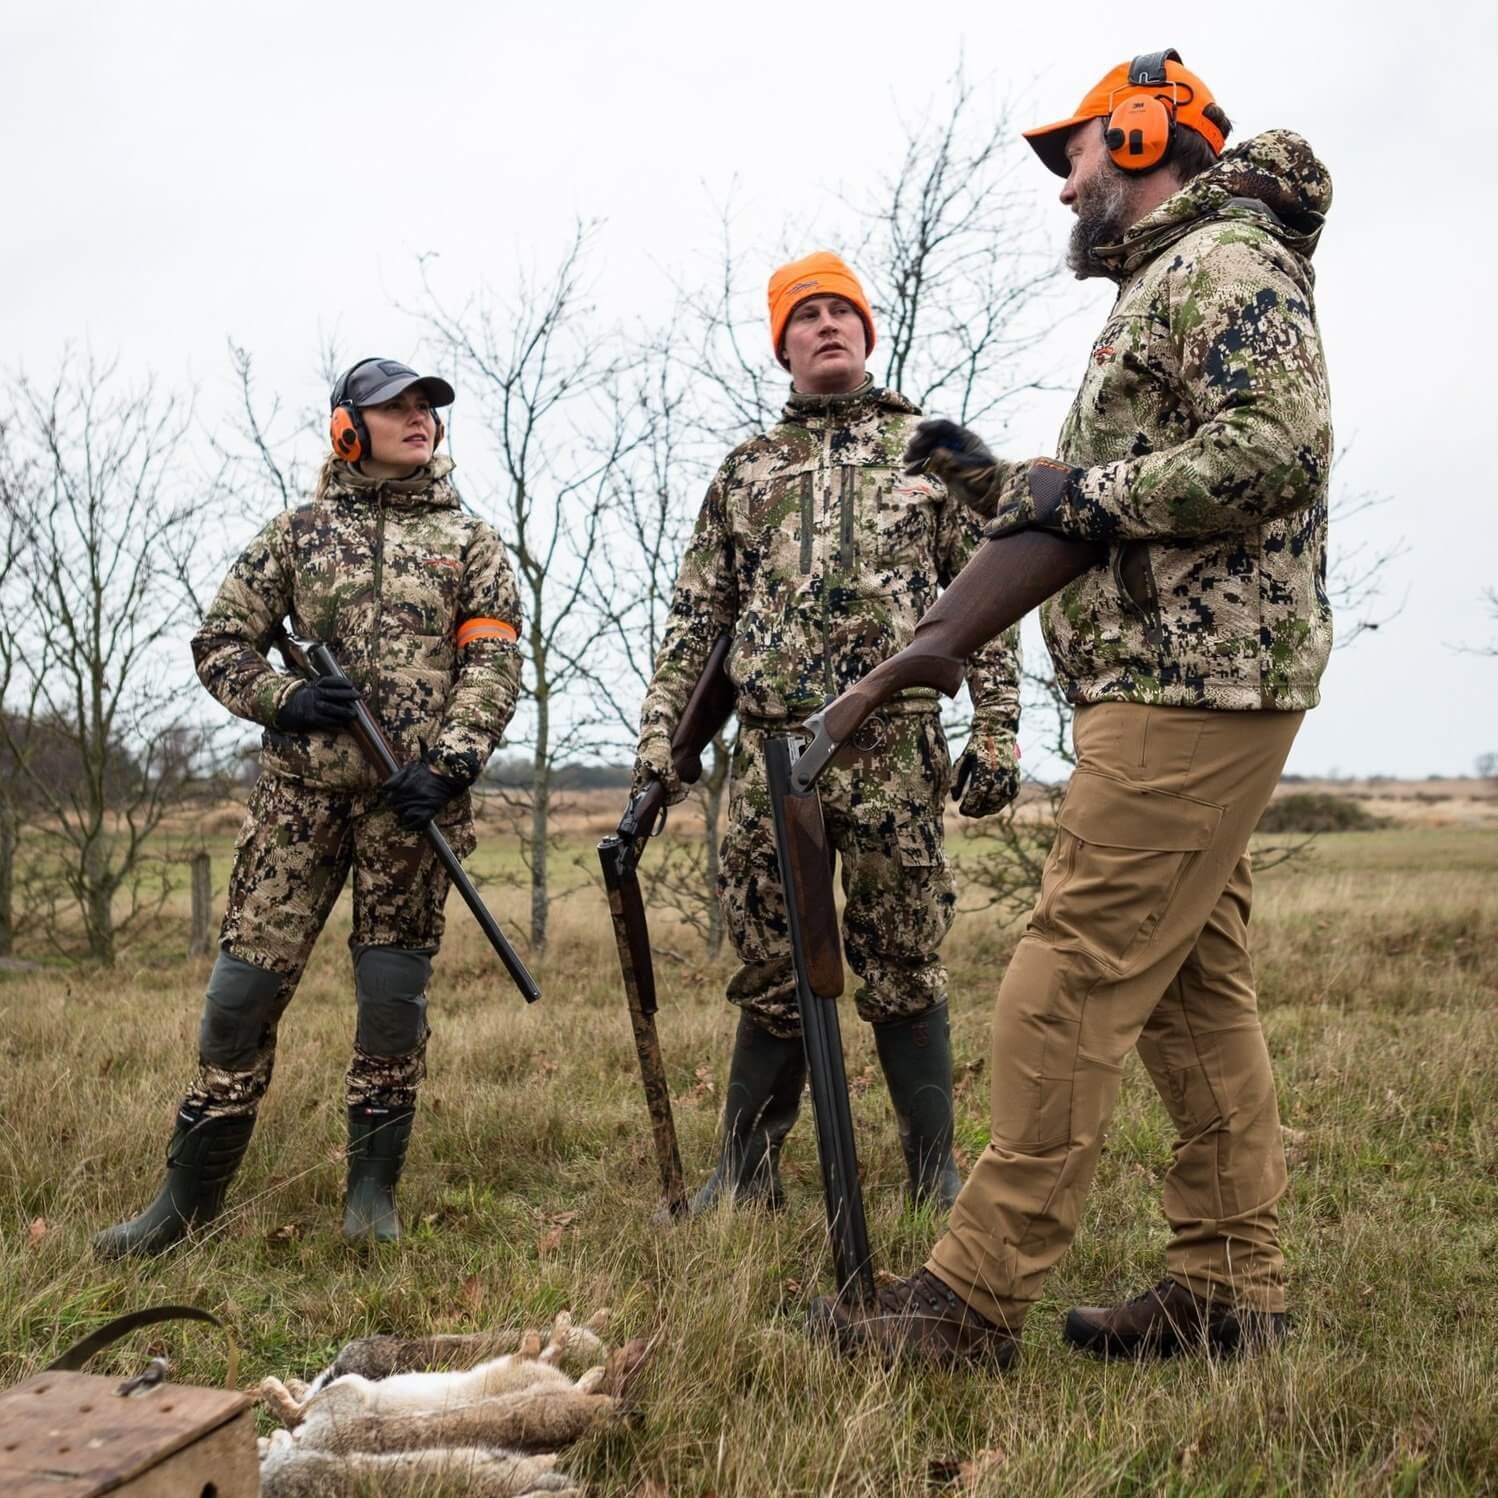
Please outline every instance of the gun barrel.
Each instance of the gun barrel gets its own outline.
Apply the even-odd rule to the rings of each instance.
[[[791,787],[791,739],[775,735],[765,740],[765,761],[812,1098],[829,1231],[839,1293],[867,1303],[874,1299],[873,1267],[862,1197],[836,1001],[842,987],[841,960],[838,951],[828,848],[815,792],[797,793]],[[809,938],[824,950],[808,952]]]

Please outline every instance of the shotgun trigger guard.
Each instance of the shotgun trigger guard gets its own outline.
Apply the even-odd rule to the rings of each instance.
[[[630,842],[640,842],[657,836],[665,829],[670,808],[663,801],[652,825],[642,828],[640,821],[640,804],[646,792],[642,790],[631,796],[617,829],[617,837]]]

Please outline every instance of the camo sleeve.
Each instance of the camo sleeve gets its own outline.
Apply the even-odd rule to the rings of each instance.
[[[457,637],[458,674],[446,707],[437,741],[430,748],[429,761],[438,772],[473,782],[501,740],[514,712],[520,689],[520,656],[518,638],[522,621],[518,590],[501,537],[490,527],[482,524],[466,550]]]
[[[719,635],[734,629],[738,616],[738,594],[732,541],[721,471],[708,488],[678,574],[652,678],[642,706],[640,741],[670,739]]]
[[[276,671],[264,655],[274,630],[291,608],[292,600],[288,513],[283,512],[266,525],[231,567],[190,644],[197,673],[205,688],[234,715],[271,727],[283,702],[301,684],[298,678]]]
[[[1017,735],[1020,712],[1020,636],[1017,624],[981,648],[968,662],[967,685],[975,715],[985,715],[996,728]],[[964,503],[949,502],[942,506],[939,534],[940,580],[944,587],[950,584],[984,538],[978,512]]]
[[[1194,410],[1196,429],[1182,444],[1086,469],[1058,518],[1065,534],[1109,542],[1192,537],[1245,529],[1310,507],[1324,491],[1333,452],[1327,374],[1309,288],[1292,270],[1285,252],[1265,232],[1239,225],[1230,233],[1220,233],[1171,269],[1168,282],[1170,341],[1178,367],[1178,393]]]

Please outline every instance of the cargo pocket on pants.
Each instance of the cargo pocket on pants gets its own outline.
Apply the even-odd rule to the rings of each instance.
[[[1075,772],[1058,816],[1056,858],[1047,889],[1043,890],[1034,925],[1051,943],[1082,949],[1113,970],[1123,968],[1148,944],[1176,897],[1193,854],[1209,848],[1222,817],[1221,807],[1085,769]]]

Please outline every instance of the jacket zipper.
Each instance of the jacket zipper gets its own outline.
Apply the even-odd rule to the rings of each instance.
[[[384,489],[376,490],[376,529],[373,559],[374,603],[369,642],[369,677],[370,709],[378,720],[380,705],[380,679],[378,667],[378,654],[381,629],[384,548],[386,515]]]
[[[822,575],[821,600],[824,682],[824,692],[829,697],[834,696],[833,675],[830,647],[830,612],[827,570],[824,563]],[[829,490],[832,482],[830,460],[831,416],[823,416],[823,448],[822,471],[826,476]]]
[[[854,519],[855,486],[852,468],[845,467],[841,470],[840,519],[840,567],[845,585],[851,582],[854,566],[854,538],[855,534]]]

